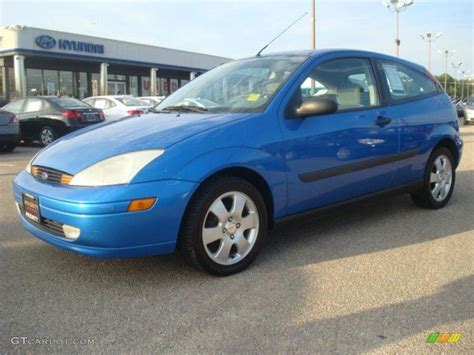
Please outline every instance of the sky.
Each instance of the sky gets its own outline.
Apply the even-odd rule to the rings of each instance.
[[[310,11],[311,0],[192,0],[143,0],[137,1],[113,0],[0,0],[0,26],[16,24],[90,35],[166,47],[207,53],[236,59],[253,55],[282,30],[306,11]],[[400,14],[401,28],[401,57],[428,66],[428,45],[420,38],[420,34],[428,32],[443,34],[434,44],[432,52],[432,73],[443,74],[445,59],[437,50],[449,49],[457,51],[449,60],[449,65],[463,61],[462,70],[474,72],[474,0],[415,0],[414,4]],[[316,0],[317,48],[349,48],[369,50],[395,55],[395,15],[382,5],[380,0]],[[268,48],[267,52],[310,48],[310,18],[308,14]],[[450,67],[449,71],[452,76],[456,71]]]

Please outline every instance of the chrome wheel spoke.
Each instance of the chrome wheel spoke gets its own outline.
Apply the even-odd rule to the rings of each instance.
[[[256,228],[257,221],[256,218],[255,213],[251,212],[246,217],[242,218],[241,227],[243,231],[247,231],[245,230]]]
[[[223,238],[223,235],[222,228],[219,226],[215,227],[209,228],[204,228],[203,231],[203,241],[204,245],[208,245],[218,240]]]
[[[227,215],[228,217],[229,213],[221,199],[217,199],[212,205],[210,209],[210,210],[219,220],[222,223],[227,220]]]
[[[239,236],[236,242],[237,249],[239,254],[241,255],[244,254],[251,245],[251,243],[245,238],[243,234]]]
[[[230,258],[230,252],[232,247],[232,243],[231,243],[225,239],[224,239],[215,255],[215,259],[219,261],[224,264],[228,263],[228,259]]]
[[[436,185],[433,191],[432,192],[433,196],[435,199],[438,198],[440,191],[442,187],[442,183],[441,182],[437,184]]]
[[[442,168],[442,164],[441,157],[438,157],[435,162],[435,165],[437,173],[440,173],[441,172],[443,167]]]
[[[239,194],[235,194],[233,197],[233,205],[231,213],[235,216],[241,217],[243,213],[245,206],[246,202],[245,198],[241,195]]]
[[[435,173],[431,173],[430,180],[431,183],[435,183],[439,182],[439,174]]]

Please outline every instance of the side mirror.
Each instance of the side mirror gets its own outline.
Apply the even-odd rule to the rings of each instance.
[[[296,113],[299,118],[304,118],[310,116],[320,115],[325,114],[330,114],[335,112],[338,110],[338,106],[336,102],[330,99],[326,98],[311,97],[304,101],[300,107],[296,109]]]

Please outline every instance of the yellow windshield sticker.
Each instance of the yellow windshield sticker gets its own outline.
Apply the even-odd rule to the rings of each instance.
[[[247,101],[255,102],[256,101],[260,98],[261,95],[257,93],[253,93],[251,94],[247,97]]]

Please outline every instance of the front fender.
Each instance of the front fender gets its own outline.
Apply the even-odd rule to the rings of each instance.
[[[211,176],[223,170],[230,168],[243,168],[251,170],[261,176],[266,182],[269,187],[272,194],[274,207],[274,217],[278,218],[286,215],[287,201],[287,188],[286,177],[288,169],[282,158],[264,151],[248,147],[229,147],[208,152],[197,157],[189,162],[178,171],[175,176],[176,179],[197,182],[202,182]]]

